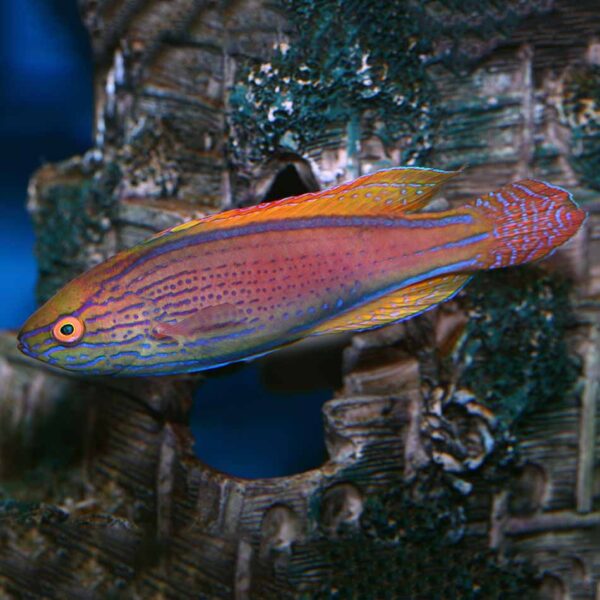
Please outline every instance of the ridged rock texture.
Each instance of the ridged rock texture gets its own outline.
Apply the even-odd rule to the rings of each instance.
[[[320,468],[284,478],[245,480],[217,472],[194,456],[188,417],[194,391],[202,392],[202,376],[137,380],[79,379],[53,371],[18,354],[11,331],[0,336],[0,585],[4,598],[498,598],[595,599],[600,595],[600,397],[600,7],[593,1],[542,0],[455,2],[304,0],[80,0],[81,13],[91,37],[96,63],[95,146],[86,155],[43,167],[31,179],[28,205],[36,227],[40,302],[76,274],[161,229],[207,213],[318,189],[388,165],[414,164],[467,170],[449,185],[437,205],[457,202],[524,175],[543,178],[570,189],[590,215],[579,236],[539,267],[483,275],[456,300],[411,321],[352,337],[342,355],[343,385],[323,407],[328,459]]]

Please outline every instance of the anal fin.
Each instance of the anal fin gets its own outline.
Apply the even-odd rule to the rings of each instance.
[[[402,288],[374,301],[366,303],[321,324],[310,333],[316,335],[369,329],[395,322],[414,316],[448,299],[458,292],[469,280],[473,275],[453,274],[430,279]]]

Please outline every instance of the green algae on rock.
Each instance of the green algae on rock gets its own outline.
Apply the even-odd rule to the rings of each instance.
[[[572,148],[571,163],[589,186],[595,189],[600,189],[600,65],[593,64],[587,66],[573,69],[567,72],[564,83],[564,88],[562,102],[560,106],[563,120],[569,127],[571,131],[571,144]]]
[[[280,0],[279,4],[289,18],[291,29],[291,40],[278,43],[268,62],[246,63],[238,72],[230,98],[231,150],[233,161],[263,160],[281,147],[302,152],[325,141],[328,134],[345,127],[348,138],[359,137],[362,128],[379,137],[385,147],[400,146],[399,164],[419,164],[431,148],[441,117],[437,110],[439,95],[427,67],[435,62],[457,71],[468,68],[514,30],[523,16],[549,9],[545,2],[509,2],[499,11],[493,1],[419,3],[404,0],[391,4],[385,0],[371,0],[353,5],[351,10],[343,0]],[[352,153],[353,143],[348,139],[348,154]]]
[[[456,353],[456,358],[463,368],[460,378],[460,385],[472,389],[479,399],[489,405],[506,425],[510,425],[535,408],[561,399],[571,392],[579,373],[579,361],[570,353],[565,340],[566,332],[575,321],[570,307],[568,282],[554,275],[542,274],[538,269],[524,268],[503,270],[490,274],[483,274],[475,279],[468,291],[471,309],[464,336]]]
[[[40,170],[31,184],[32,189],[39,190],[34,206],[30,201],[29,209],[32,214],[36,233],[36,244],[35,249],[39,270],[37,297],[40,302],[45,301],[69,280],[88,268],[92,264],[102,261],[116,250],[112,222],[116,205],[116,199],[113,193],[120,176],[119,168],[113,164],[105,165],[103,169],[97,169],[92,156],[90,161],[75,159],[56,165],[48,165]],[[52,185],[47,185],[48,180],[52,181]]]
[[[319,565],[323,565],[300,597],[321,599],[430,598],[494,599],[517,600],[527,591],[534,593],[536,583],[534,570],[526,561],[508,558],[500,561],[497,555],[475,539],[458,534],[464,527],[460,497],[458,502],[447,492],[432,494],[430,489],[421,500],[411,497],[410,490],[403,488],[367,499],[360,520],[361,527],[347,527],[334,536],[324,536],[313,545],[320,553]]]

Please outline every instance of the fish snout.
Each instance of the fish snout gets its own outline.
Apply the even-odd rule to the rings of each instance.
[[[35,353],[31,349],[30,345],[25,341],[24,342],[21,331],[17,336],[17,347],[20,352],[30,357],[35,357]]]

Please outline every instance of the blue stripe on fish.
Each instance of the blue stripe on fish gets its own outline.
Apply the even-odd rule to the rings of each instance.
[[[312,229],[335,227],[374,227],[421,228],[430,229],[460,224],[473,224],[473,217],[468,214],[433,219],[410,219],[373,216],[351,217],[316,217],[303,219],[268,221],[224,229],[211,230],[191,235],[168,242],[164,242],[158,247],[150,250],[119,273],[105,280],[104,285],[117,281],[149,260],[169,252],[208,242],[226,240],[236,237],[263,233]]]

